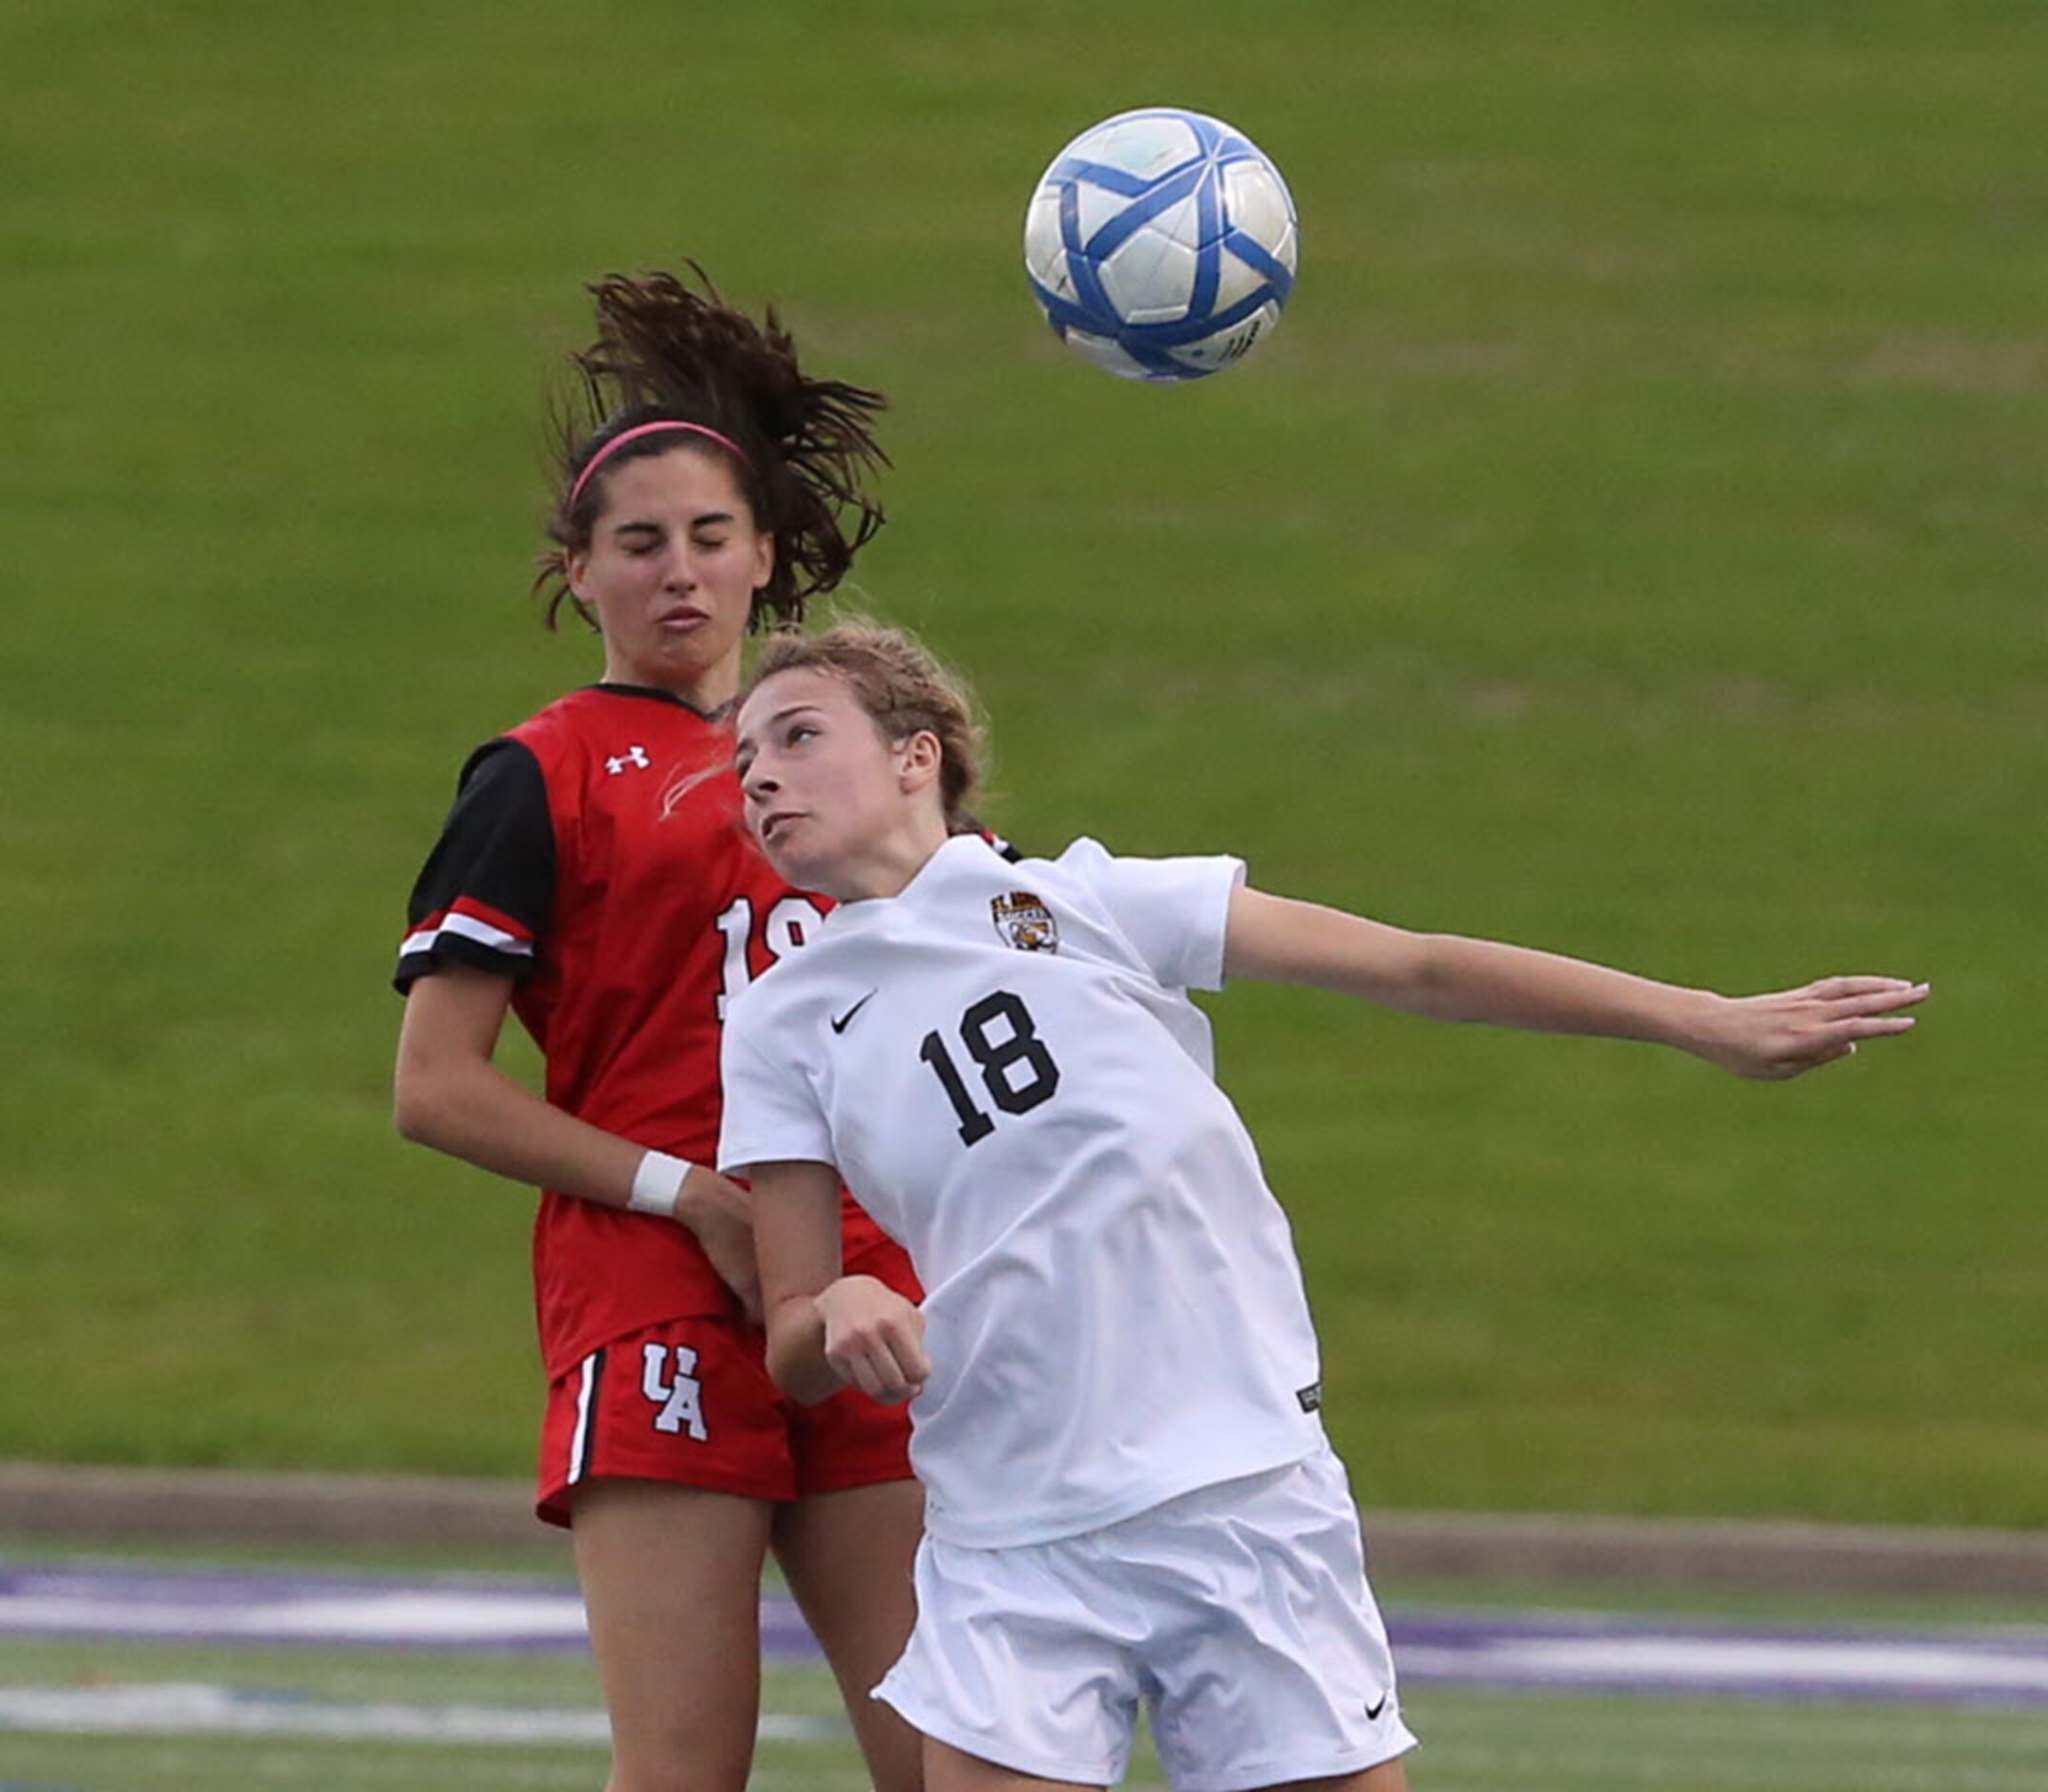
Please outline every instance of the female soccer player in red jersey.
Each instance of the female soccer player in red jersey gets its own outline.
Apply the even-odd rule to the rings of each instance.
[[[908,1419],[856,1392],[808,1409],[784,1400],[766,1377],[747,1193],[716,1173],[721,1022],[728,1000],[819,925],[823,907],[778,879],[744,834],[726,721],[750,628],[800,620],[807,596],[835,586],[882,518],[862,482],[882,457],[868,430],[879,394],[805,376],[772,310],[761,326],[703,290],[660,274],[596,284],[598,339],[575,360],[583,389],[565,416],[544,581],[550,626],[572,605],[603,637],[603,675],[479,749],[464,767],[453,809],[414,889],[396,981],[408,997],[395,1078],[397,1126],[406,1136],[544,1191],[533,1240],[536,1309],[549,1389],[539,1481],[540,1516],[570,1527],[614,1735],[613,1792],[744,1786],[758,1720],[760,1569],[772,1550],[831,1661],[878,1786],[916,1786],[917,1740],[892,1712],[867,1698],[909,1636],[922,1497],[908,1467]],[[908,1259],[848,1200],[844,1215],[846,1259],[915,1300]],[[493,1052],[510,1009],[546,1056],[545,1099],[498,1070]]]

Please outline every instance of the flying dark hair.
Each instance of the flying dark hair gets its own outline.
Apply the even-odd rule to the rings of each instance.
[[[700,267],[690,264],[696,286],[669,272],[608,276],[589,287],[596,305],[597,338],[570,359],[578,386],[554,406],[553,498],[545,530],[554,547],[541,557],[536,584],[551,630],[566,604],[594,620],[568,586],[568,557],[588,549],[612,471],[633,460],[687,446],[728,463],[760,528],[776,537],[773,574],[756,598],[750,627],[798,626],[811,596],[836,588],[885,517],[864,482],[888,460],[871,434],[871,419],[888,404],[882,393],[845,383],[814,379],[801,371],[794,342],[770,306],[760,324],[723,301]],[[662,423],[696,425],[695,431],[654,429],[607,452],[626,433]]]

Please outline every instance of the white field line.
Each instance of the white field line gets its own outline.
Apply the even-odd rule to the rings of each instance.
[[[588,1634],[580,1596],[573,1590],[559,1594],[398,1589],[373,1592],[350,1590],[328,1595],[253,1596],[245,1602],[188,1601],[172,1598],[138,1600],[122,1592],[72,1591],[0,1594],[0,1632],[10,1635],[90,1634],[107,1637],[188,1639],[199,1636],[229,1642],[241,1637],[351,1643],[395,1642],[409,1645],[583,1643]]]
[[[2048,1697],[2048,1652],[2022,1654],[1917,1639],[1855,1641],[1805,1638],[1723,1637],[1639,1634],[1614,1636],[1494,1638],[1478,1649],[1446,1649],[1415,1644],[1396,1648],[1396,1671],[1416,1682],[1482,1684],[1491,1679],[1531,1681],[1565,1687],[1657,1686],[1682,1692],[1764,1685],[1870,1695],[1961,1694]]]
[[[469,1705],[430,1706],[386,1702],[347,1704],[252,1693],[219,1685],[174,1682],[89,1688],[0,1688],[0,1729],[60,1734],[238,1735],[470,1744],[561,1744],[606,1747],[611,1740],[602,1711]],[[831,1718],[763,1713],[759,1729],[763,1741],[840,1740],[848,1733],[843,1720]]]

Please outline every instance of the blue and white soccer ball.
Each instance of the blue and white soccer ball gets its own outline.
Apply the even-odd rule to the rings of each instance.
[[[1298,220],[1290,194],[1275,166],[1241,132],[1206,115],[1163,106],[1126,112],[1083,132],[1055,157],[1034,192],[1025,223],[1025,264],[1035,295],[1056,335],[1090,363],[1123,377],[1155,381],[1202,378],[1241,360],[1273,328],[1291,292],[1298,261]]]

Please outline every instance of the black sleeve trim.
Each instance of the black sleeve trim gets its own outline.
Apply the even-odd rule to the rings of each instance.
[[[408,926],[393,982],[402,994],[415,979],[449,963],[461,963],[521,980],[532,973],[536,948],[552,920],[556,867],[554,836],[544,774],[533,751],[521,742],[504,737],[478,749],[465,764],[447,823],[414,886],[408,908]]]

